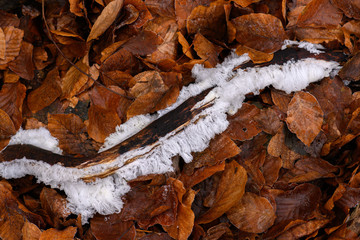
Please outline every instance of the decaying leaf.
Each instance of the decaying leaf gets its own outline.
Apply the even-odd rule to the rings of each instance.
[[[4,27],[2,30],[4,36],[4,40],[2,42],[3,45],[1,47],[3,52],[4,50],[3,57],[0,58],[0,65],[5,64],[13,60],[18,56],[20,51],[21,45],[23,39],[24,31],[20,29],[11,26],[7,27]]]
[[[108,216],[98,215],[94,216],[91,220],[90,227],[92,235],[98,240],[118,239],[120,238],[124,240],[129,240],[134,239],[135,235],[135,227],[132,221],[121,221],[121,214],[113,214]]]
[[[243,45],[254,49],[260,51],[267,53],[271,53],[280,49],[286,37],[286,34],[283,28],[281,21],[277,18],[269,14],[255,13],[251,13],[253,14],[244,15],[231,20],[236,29],[236,40]]]
[[[247,179],[246,170],[240,165],[235,161],[226,164],[225,169],[221,176],[217,191],[216,190],[215,200],[210,209],[198,218],[196,221],[198,224],[210,222],[219,217],[226,212],[238,202],[242,197],[245,191],[245,186]]]
[[[289,104],[286,121],[288,127],[291,132],[295,133],[298,138],[306,145],[309,146],[315,138],[320,132],[323,121],[323,112],[318,102],[314,96],[309,93],[303,92],[297,92],[292,99]]]
[[[104,33],[115,20],[117,16],[123,5],[123,0],[115,0],[111,2],[110,2],[103,10],[100,15],[95,22],[93,26],[87,39],[87,42],[97,38]]]
[[[276,217],[275,212],[272,206],[268,200],[253,193],[246,192],[238,203],[235,205],[226,213],[231,223],[239,229],[243,231],[256,233],[260,233],[266,231],[269,227],[273,225]]]

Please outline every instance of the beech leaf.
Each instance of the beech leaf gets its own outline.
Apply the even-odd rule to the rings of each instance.
[[[97,38],[105,32],[108,28],[115,20],[117,16],[123,5],[123,0],[115,0],[111,2],[103,9],[103,10],[100,15],[95,22],[93,26],[87,39],[87,42]]]

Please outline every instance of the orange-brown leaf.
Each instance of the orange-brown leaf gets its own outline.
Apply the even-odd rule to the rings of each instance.
[[[234,2],[244,8],[253,3],[259,2],[261,0],[234,0]]]
[[[111,2],[110,2],[103,10],[100,15],[96,20],[93,26],[87,39],[87,42],[97,38],[104,33],[115,20],[123,5],[123,0],[115,0]]]
[[[177,194],[178,200],[179,202],[177,210],[177,216],[175,224],[168,226],[164,226],[165,231],[174,239],[185,240],[189,237],[193,229],[195,216],[191,208],[192,203],[195,197],[195,191],[191,189],[186,191],[182,182],[176,179],[170,179],[169,182],[173,185],[174,189]]]
[[[266,231],[269,227],[273,225],[276,217],[275,215],[275,211],[269,201],[265,198],[257,195],[253,193],[248,192],[243,195],[240,201],[229,210],[226,214],[232,224],[236,226],[239,230],[249,232],[256,233],[260,233]]]
[[[2,44],[6,44],[1,48],[5,51],[4,55],[4,59],[0,57],[0,65],[5,64],[15,59],[19,54],[24,34],[24,31],[20,29],[10,26],[11,27],[6,27],[2,28],[5,40],[6,41],[2,41]]]
[[[52,226],[57,228],[62,226],[62,224],[71,213],[69,209],[66,206],[66,199],[56,192],[56,190],[44,187],[41,192],[40,197],[42,207],[48,215],[46,219],[47,222]]]
[[[32,112],[36,112],[48,106],[58,98],[62,93],[62,91],[59,82],[60,84],[60,78],[59,73],[57,68],[55,68],[48,72],[48,73],[44,81],[41,86],[36,89],[28,94],[27,99],[27,104],[29,108]]]
[[[210,209],[202,215],[195,221],[199,224],[204,223],[208,223],[214,220],[222,215],[226,212],[238,202],[242,197],[245,191],[245,185],[247,181],[247,174],[245,169],[235,161],[226,164],[225,169],[221,176],[221,177],[215,197],[215,201],[212,205]]]
[[[256,50],[242,45],[241,45],[236,48],[236,53],[240,56],[246,53],[248,54],[251,59],[253,63],[262,63],[271,61],[273,58],[273,53],[267,53],[259,51]]]
[[[92,235],[98,240],[118,239],[129,240],[134,239],[135,235],[135,227],[132,221],[122,221],[120,214],[115,213],[111,215],[105,215],[107,216],[97,214],[91,219],[90,223],[90,227]]]
[[[244,15],[231,20],[236,29],[236,40],[241,44],[259,51],[270,53],[274,52],[280,49],[283,43],[286,38],[286,34],[283,28],[281,21],[277,18],[269,14],[255,13],[251,13],[253,14]]]
[[[15,59],[9,63],[9,67],[10,69],[21,77],[25,79],[30,80],[34,78],[34,73],[35,67],[33,63],[33,45],[27,42],[23,41],[21,44],[21,46],[19,54]]]
[[[323,121],[323,112],[318,102],[314,96],[309,93],[303,92],[302,91],[294,94],[294,96],[290,102],[288,108],[286,122],[289,130],[295,134],[305,145],[309,146],[320,132]]]
[[[199,57],[204,60],[208,61],[212,67],[215,67],[219,62],[218,56],[222,50],[222,48],[221,47],[214,44],[207,39],[201,34],[197,33],[195,36],[193,41],[194,49]]]
[[[360,4],[358,0],[331,0],[331,3],[343,11],[346,16],[350,18],[360,19]]]
[[[23,240],[39,240],[42,232],[41,231],[36,225],[30,222],[26,221],[23,226],[22,230],[22,234]]]
[[[70,226],[63,230],[59,230],[54,228],[51,228],[42,232],[41,236],[39,240],[73,240],[77,231],[77,228],[75,227]]]
[[[224,26],[226,21],[225,18],[225,13],[223,5],[224,4],[223,0],[219,0],[210,4],[210,6],[203,6],[201,5],[194,8],[191,13],[187,19],[187,29],[189,34],[199,33],[209,38],[217,39],[221,40],[226,33],[226,29]]]
[[[4,111],[0,109],[0,139],[8,138],[15,134],[16,132],[16,130],[14,124],[8,114]]]

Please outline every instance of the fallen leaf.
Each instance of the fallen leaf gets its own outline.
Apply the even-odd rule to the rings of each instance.
[[[158,35],[154,32],[145,30],[138,34],[122,45],[123,48],[128,51],[135,55],[140,55],[140,56],[149,54],[153,53],[164,40]]]
[[[124,6],[131,5],[138,11],[138,17],[130,26],[137,28],[140,28],[150,20],[153,18],[153,17],[148,9],[145,4],[144,1],[140,0],[124,0]]]
[[[214,202],[208,211],[207,211],[196,220],[196,223],[201,224],[210,222],[221,216],[237,203],[242,197],[245,191],[245,185],[247,181],[247,175],[245,169],[235,161],[226,164],[225,169],[222,174],[220,180],[216,193]]]
[[[3,44],[5,44],[5,49],[3,45],[1,49],[5,50],[4,57],[5,58],[0,58],[0,65],[5,64],[13,60],[19,55],[22,41],[23,40],[24,32],[23,30],[16,28],[12,26],[8,26],[10,27],[5,27],[2,29],[4,34],[5,42],[3,40]]]
[[[84,16],[83,10],[84,11],[86,11],[84,4],[85,3],[80,0],[69,0],[70,8],[70,12],[76,15],[77,16],[81,17]]]
[[[339,75],[343,80],[358,81],[360,80],[360,74],[359,70],[360,60],[360,52],[358,52],[348,61],[344,64],[343,68],[340,70]]]
[[[166,184],[159,187],[155,187],[141,186],[134,189],[126,194],[124,203],[124,207],[122,209],[121,214],[123,221],[135,220],[140,227],[145,229],[155,224],[160,224],[164,227],[165,226],[170,226],[176,223],[177,207],[178,203],[177,196],[175,190],[171,184]]]
[[[283,221],[299,219],[306,220],[315,210],[320,202],[321,196],[321,192],[320,188],[312,184],[308,183],[304,183],[296,187],[292,190],[287,191],[278,195],[275,199],[276,203],[276,224]]]
[[[330,220],[331,219],[321,219],[317,220],[311,220],[309,221],[291,228],[277,237],[276,239],[282,240],[297,239],[307,236],[326,225]]]
[[[329,0],[314,0],[309,3],[306,6],[302,11],[298,18],[296,26],[301,27],[312,27],[317,28],[321,27],[328,28],[332,28],[337,27],[341,22],[343,13],[337,8],[332,5]]]
[[[266,155],[266,157],[263,166],[261,167],[261,171],[265,180],[266,185],[271,186],[276,182],[279,176],[280,170],[282,166],[282,162],[281,158],[277,157],[269,156],[271,155]]]
[[[194,57],[192,53],[192,50],[188,42],[184,36],[181,32],[177,32],[178,38],[178,40],[181,46],[182,46],[182,50],[183,54],[189,58],[190,59],[194,59]]]
[[[191,12],[187,19],[187,28],[188,34],[192,34],[199,33],[204,36],[208,38],[217,39],[222,39],[226,32],[226,28],[222,27],[225,25],[226,18],[225,20],[224,1],[222,0],[217,1],[213,2],[208,6],[196,6]]]
[[[57,68],[55,68],[48,72],[48,73],[45,79],[41,85],[41,86],[30,92],[27,97],[27,104],[29,108],[32,112],[36,112],[48,106],[52,103],[62,94],[62,90],[60,86],[60,79],[59,72]]]
[[[221,223],[219,224],[209,228],[206,233],[206,236],[202,239],[207,240],[213,239],[211,240],[221,239],[221,237],[233,237],[233,235],[229,227],[229,224],[227,223]]]
[[[146,0],[145,3],[147,8],[152,12],[158,15],[171,18],[175,17],[175,12],[174,1],[172,0],[165,0],[161,1],[155,0]]]
[[[74,114],[53,114],[48,116],[48,123],[47,127],[49,130],[52,136],[56,137],[59,141],[59,146],[64,152],[68,154],[72,154],[82,156],[88,156],[97,152],[92,149],[89,149],[90,144],[87,144],[86,127],[82,121],[80,117]]]
[[[248,54],[252,61],[252,62],[257,64],[271,61],[273,58],[273,53],[266,53],[241,45],[239,45],[236,49],[236,53],[240,56],[246,53]]]
[[[353,21],[346,22],[342,27],[342,32],[343,30],[345,40],[344,41],[345,46],[347,47],[352,54],[354,54],[356,50],[356,38],[359,38],[360,36],[360,23],[359,21],[351,20]]]
[[[121,239],[126,240],[130,240],[134,239],[136,233],[135,231],[135,227],[132,221],[122,221],[120,214],[114,213],[116,214],[106,215],[107,216],[97,214],[91,219],[90,223],[90,227],[92,235],[98,240]]]
[[[244,103],[241,108],[237,111],[237,113],[232,116],[228,116],[229,125],[225,133],[227,135],[232,139],[235,140],[242,140],[240,141],[248,140],[252,138],[262,131],[257,127],[256,121],[254,121],[254,117],[258,115],[260,111],[255,105]]]
[[[29,221],[36,224],[41,227],[45,225],[41,217],[31,212],[17,200],[12,191],[12,188],[10,184],[3,179],[0,183],[0,236],[2,239],[15,240],[17,239],[22,240],[22,230],[26,222]]]
[[[177,211],[177,217],[174,225],[168,226],[163,226],[164,230],[174,239],[185,240],[189,237],[193,229],[195,216],[191,208],[192,203],[195,197],[196,192],[192,189],[186,190],[182,182],[176,179],[170,178],[168,181],[168,183],[172,184],[177,195],[178,202],[179,200]]]
[[[346,16],[350,18],[360,19],[360,2],[357,0],[351,1],[353,0],[331,0],[331,3],[343,11]]]
[[[307,28],[303,27],[305,28],[296,28],[295,31],[295,37],[300,41],[307,41],[313,43],[326,43],[330,42],[335,41],[342,43],[344,42],[344,38],[343,33],[340,27],[336,28]]]
[[[126,72],[130,74],[137,73],[137,70],[139,66],[139,61],[135,58],[133,54],[132,54],[128,51],[122,48],[119,50],[114,52],[114,53],[104,60],[101,66],[101,70],[104,72],[113,71],[118,70]]]
[[[40,229],[34,224],[30,222],[26,221],[23,226],[22,229],[22,239],[25,240],[39,240],[42,233]]]
[[[21,44],[21,46],[19,54],[15,59],[9,63],[9,67],[10,69],[21,77],[27,80],[32,80],[34,77],[34,73],[35,67],[32,60],[33,58],[33,45],[27,42],[23,41]]]
[[[9,138],[16,133],[16,130],[14,124],[8,114],[4,111],[0,109],[0,139]]]
[[[232,224],[236,226],[239,230],[254,233],[260,233],[265,231],[272,226],[276,218],[275,211],[269,201],[265,198],[249,192],[246,192],[237,204],[232,207],[231,209],[226,212],[227,216]]]
[[[236,40],[241,44],[256,50],[261,51],[267,53],[271,53],[276,51],[280,49],[282,45],[284,40],[287,38],[281,22],[279,19],[269,14],[257,13],[250,13],[252,14],[245,15],[232,19],[232,24],[233,23],[236,29]]]
[[[7,12],[3,10],[0,10],[0,26],[1,28],[9,26],[18,27],[19,27],[20,23],[20,19],[18,18],[16,14],[12,14]]]
[[[282,120],[286,117],[281,116],[284,115],[278,108],[274,107],[272,108],[265,108],[261,109],[259,114],[254,117],[254,119],[257,123],[257,127],[267,133],[272,135],[276,134],[281,127],[282,125]]]
[[[69,209],[67,208],[66,199],[56,192],[56,190],[44,187],[41,192],[40,197],[42,207],[48,215],[46,219],[47,222],[52,226],[58,228],[62,226],[62,223],[64,223],[66,219],[71,213]],[[74,227],[75,231],[76,233],[76,227],[75,229]]]
[[[25,97],[26,93],[26,87],[22,84],[19,82],[15,82],[17,83],[5,83],[0,91],[0,109],[1,109],[7,113],[13,122],[16,130],[20,128],[23,119],[22,116],[22,109],[23,101]]]
[[[199,57],[204,60],[209,62],[212,67],[214,67],[219,63],[219,59],[218,57],[223,48],[214,44],[207,39],[202,35],[198,32],[195,36],[193,41],[194,49]]]
[[[289,130],[295,134],[305,145],[309,146],[320,132],[323,121],[323,112],[318,102],[314,96],[309,93],[304,92],[296,92],[293,97],[289,104],[286,121]]]
[[[123,0],[115,0],[111,2],[103,9],[103,10],[100,15],[96,20],[93,26],[87,39],[87,42],[97,38],[105,32],[111,25],[115,20],[123,5]]]
[[[59,230],[54,228],[51,228],[42,232],[41,236],[39,240],[73,240],[77,231],[77,228],[75,227],[69,226],[63,230]]]
[[[6,42],[5,35],[4,31],[0,28],[0,59],[5,59],[6,55]]]
[[[234,0],[234,2],[244,8],[248,6],[253,3],[259,2],[261,0]]]

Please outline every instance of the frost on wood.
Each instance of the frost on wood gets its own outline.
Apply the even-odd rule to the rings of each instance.
[[[127,181],[149,174],[159,174],[172,171],[172,157],[179,155],[188,163],[192,160],[192,153],[204,150],[215,135],[225,131],[228,126],[227,115],[235,113],[241,106],[246,94],[252,93],[258,94],[260,90],[270,86],[288,93],[304,89],[310,83],[328,76],[335,69],[339,67],[338,63],[333,61],[318,60],[314,58],[307,58],[297,61],[291,60],[281,65],[272,65],[260,68],[232,69],[250,60],[247,55],[239,56],[233,53],[222,63],[209,70],[198,64],[192,69],[196,82],[182,89],[176,103],[171,106],[152,115],[134,117],[124,124],[118,127],[117,132],[109,136],[101,150],[101,154],[111,152],[110,158],[104,160],[99,157],[96,162],[77,166],[67,167],[57,164],[52,165],[38,159],[28,159],[24,158],[0,163],[0,175],[6,178],[19,178],[27,174],[34,175],[39,181],[64,191],[67,196],[68,206],[73,213],[82,215],[84,224],[95,212],[105,215],[121,211],[122,205],[121,197],[130,190]],[[188,121],[152,142],[148,142],[140,147],[124,151],[120,149],[116,152],[114,146],[134,135],[148,125],[168,114],[177,114],[171,111],[177,108],[181,108],[183,103],[189,99],[199,95],[205,95],[189,110],[193,114]],[[27,131],[20,131],[11,141],[16,143],[33,144],[30,140],[22,141],[21,135],[28,139],[38,139],[34,137],[25,136]],[[56,141],[52,141],[54,145],[46,147],[52,151],[57,148]],[[316,49],[316,46],[305,45],[307,50]],[[48,135],[45,129],[39,129],[39,133]],[[45,147],[41,141],[38,146]],[[207,95],[203,94],[205,90],[209,91]],[[92,179],[91,183],[85,179]]]

